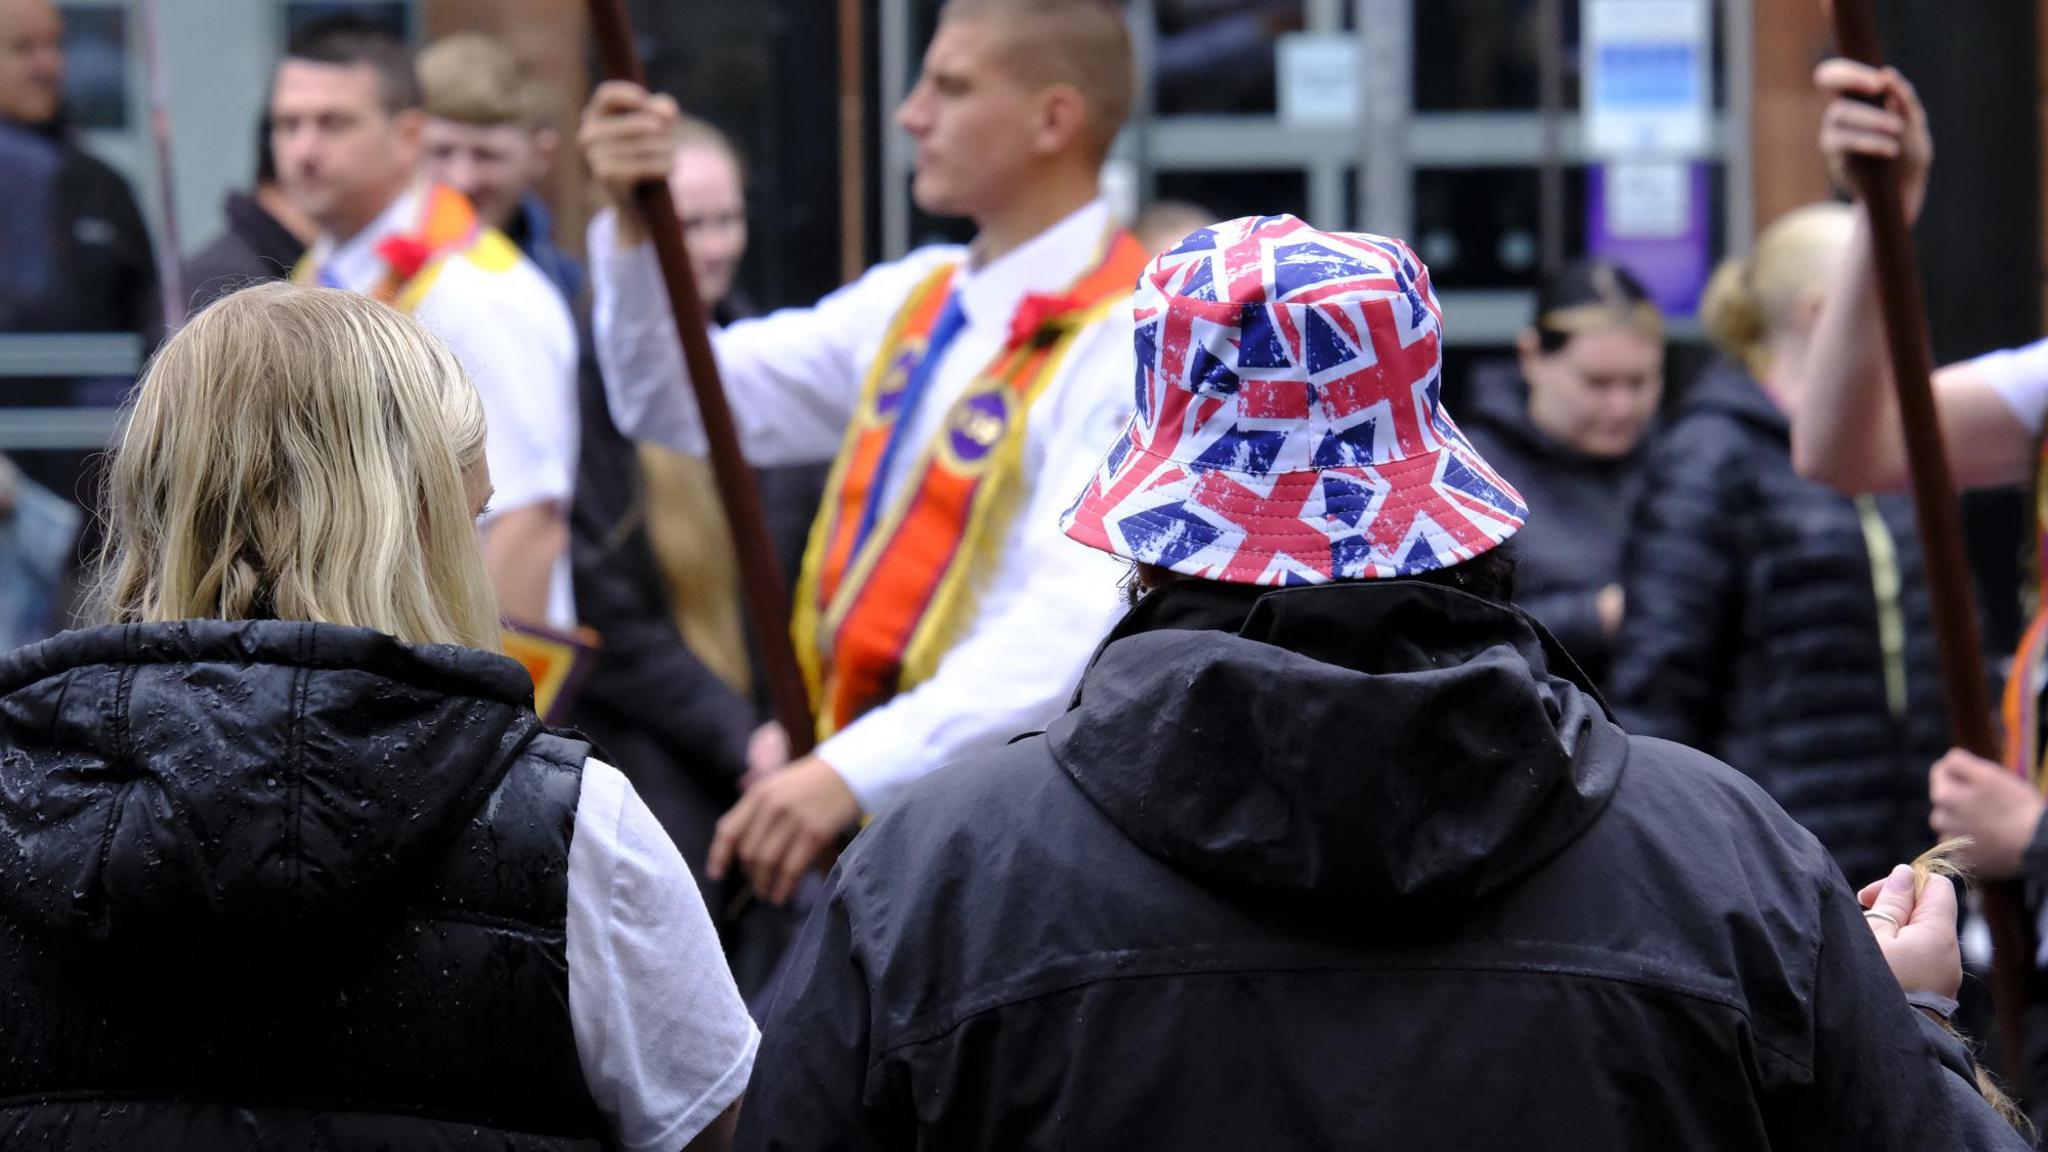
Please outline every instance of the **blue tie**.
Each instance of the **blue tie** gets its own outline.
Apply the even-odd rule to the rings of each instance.
[[[884,493],[912,417],[937,370],[946,348],[965,326],[967,321],[956,290],[950,294],[929,336],[925,350],[906,381],[898,406],[896,419],[868,494],[854,544],[856,556],[865,544],[880,515]]]

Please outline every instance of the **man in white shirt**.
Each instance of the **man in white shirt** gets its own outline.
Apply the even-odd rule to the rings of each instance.
[[[877,268],[813,306],[737,323],[713,335],[743,450],[757,466],[838,459],[799,583],[796,630],[824,737],[814,754],[774,771],[758,763],[742,801],[721,822],[707,871],[720,877],[737,858],[758,892],[780,904],[827,848],[912,778],[1044,722],[1061,707],[1088,655],[1119,610],[1118,567],[1061,536],[1058,516],[1129,415],[1135,371],[1126,298],[1144,257],[1099,196],[1099,168],[1132,100],[1132,65],[1126,27],[1108,0],[950,0],[898,122],[917,139],[915,198],[928,213],[972,218],[980,232],[971,247],[929,247]],[[707,448],[644,227],[631,208],[630,187],[668,173],[679,111],[671,100],[617,82],[600,88],[586,113],[581,142],[616,208],[592,223],[598,352],[615,418],[626,433],[699,454]]]
[[[503,612],[512,620],[566,629],[575,624],[567,555],[567,514],[577,446],[575,334],[568,308],[544,276],[501,234],[479,222],[469,203],[453,191],[417,179],[422,121],[419,87],[405,46],[372,24],[340,17],[314,24],[294,39],[275,75],[270,108],[273,144],[282,187],[321,230],[294,279],[371,294],[414,314],[455,352],[483,397],[489,426],[487,454],[498,493],[481,521],[487,566]]]

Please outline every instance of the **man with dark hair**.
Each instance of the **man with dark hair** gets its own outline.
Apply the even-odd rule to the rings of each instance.
[[[109,166],[78,147],[65,122],[62,99],[64,68],[61,12],[50,0],[0,0],[0,205],[0,332],[120,331],[141,333],[148,348],[161,336],[162,315],[154,253],[148,232],[127,182]]]
[[[269,121],[266,116],[257,128],[257,166],[250,191],[228,193],[223,205],[224,232],[185,263],[183,282],[191,296],[190,307],[193,311],[228,293],[255,282],[288,276],[318,232],[316,226],[290,201],[279,184],[271,146]]]
[[[276,72],[269,111],[279,178],[288,197],[319,226],[320,235],[294,272],[294,280],[367,293],[417,316],[456,353],[482,395],[489,423],[487,458],[497,495],[481,523],[486,561],[504,614],[516,621],[566,630],[575,625],[567,544],[567,516],[577,450],[576,340],[570,312],[553,285],[502,233],[484,223],[461,193],[418,178],[422,121],[420,90],[404,46],[383,29],[360,19],[340,17],[311,24],[295,36]]]
[[[920,78],[895,117],[918,142],[913,194],[925,211],[974,220],[979,234],[971,246],[931,246],[872,270],[812,307],[734,323],[713,336],[744,452],[760,466],[836,461],[796,594],[796,642],[817,702],[819,744],[813,754],[786,764],[773,739],[756,741],[746,793],[720,825],[707,871],[720,878],[736,863],[767,899],[781,904],[845,833],[915,776],[1044,721],[1068,692],[1094,640],[1115,617],[1114,570],[1059,536],[1052,523],[1063,493],[1093,466],[1088,446],[1112,436],[1127,411],[1123,383],[1130,369],[1120,306],[1144,255],[1100,197],[1100,166],[1130,104],[1131,50],[1121,12],[1107,0],[954,0],[943,8]],[[676,104],[629,85],[606,84],[592,97],[582,132],[587,158],[617,209],[592,224],[597,341],[613,412],[626,433],[698,455],[707,449],[643,225],[630,204],[634,183],[668,176],[678,144]]]
[[[1818,844],[1745,778],[1702,754],[1622,733],[1562,648],[1509,601],[1511,568],[1501,548],[1526,520],[1524,502],[1468,443],[1441,404],[1441,318],[1426,268],[1400,240],[1322,232],[1282,215],[1199,229],[1144,271],[1135,305],[1139,413],[1063,520],[1069,536],[1135,563],[1145,596],[1097,653],[1071,708],[1045,732],[922,779],[852,842],[793,952],[790,981],[768,1024],[736,1145],[742,1149],[965,1148],[1922,1149],[2026,1147],[1973,1090],[1962,1046],[1907,1002],[1951,1010],[1960,975],[1953,888],[1938,876],[1917,896],[1910,868],[1853,895]]]

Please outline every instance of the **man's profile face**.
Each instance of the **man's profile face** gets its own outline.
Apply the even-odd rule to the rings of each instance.
[[[54,121],[61,106],[64,66],[62,47],[63,19],[51,0],[0,0],[0,119],[38,126]]]
[[[1038,158],[1035,137],[1040,118],[1039,95],[1028,90],[1002,62],[1006,27],[1000,18],[966,16],[942,20],[926,54],[920,80],[898,109],[897,119],[916,141],[913,195],[920,207],[936,215],[978,217],[1000,208],[1027,179]]]
[[[333,65],[286,58],[278,68],[271,101],[272,144],[281,187],[292,201],[327,232],[350,235],[370,223],[410,183],[418,153],[419,113],[391,114],[385,107],[376,70],[368,65]]]
[[[427,117],[421,128],[421,167],[428,179],[455,189],[471,201],[482,220],[501,230],[511,225],[523,198],[546,172],[548,158],[542,134],[519,122],[484,125]]]

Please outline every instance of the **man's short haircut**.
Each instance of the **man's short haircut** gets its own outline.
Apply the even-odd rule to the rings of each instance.
[[[368,67],[376,73],[382,105],[387,113],[393,114],[419,108],[422,101],[420,87],[410,54],[404,42],[381,25],[358,16],[340,15],[311,21],[292,36],[285,51],[285,59],[339,67]]]
[[[535,129],[551,125],[555,109],[550,91],[506,42],[482,33],[466,32],[444,37],[427,46],[418,56],[416,66],[425,112],[431,117],[479,126],[495,126],[514,123]]]
[[[1008,25],[1003,63],[1019,81],[1036,91],[1063,82],[1080,92],[1088,110],[1089,124],[1087,135],[1099,159],[1106,157],[1132,106],[1135,93],[1135,72],[1129,31],[1119,7],[1109,0],[947,0],[940,18],[993,18]]]

